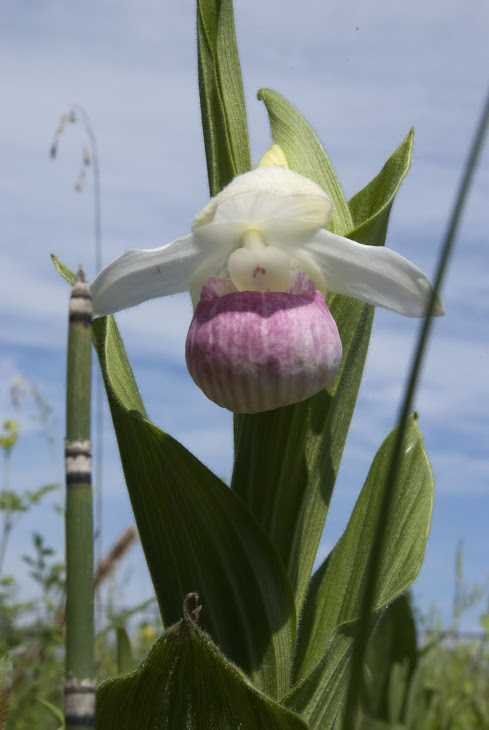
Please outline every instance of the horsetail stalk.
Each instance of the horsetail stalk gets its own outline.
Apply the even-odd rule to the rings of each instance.
[[[66,469],[66,559],[67,565],[65,715],[67,730],[78,730],[95,727],[94,632],[93,599],[93,533],[90,425],[92,319],[92,301],[83,271],[80,266],[71,294],[69,320],[67,370],[67,398],[65,451]]]

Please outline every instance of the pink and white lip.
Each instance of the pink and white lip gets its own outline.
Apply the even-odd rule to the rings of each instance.
[[[292,272],[287,291],[270,292],[254,291],[237,291],[229,279],[211,277],[204,286],[186,339],[186,362],[192,378],[210,400],[235,413],[257,413],[299,402],[317,393],[331,382],[339,370],[342,356],[342,345],[336,324],[321,294],[307,275],[300,270]]]

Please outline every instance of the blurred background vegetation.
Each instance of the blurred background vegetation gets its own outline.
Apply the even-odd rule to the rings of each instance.
[[[53,482],[28,490],[18,490],[16,483],[14,454],[23,432],[16,419],[6,419],[0,427],[0,443],[2,466],[2,480],[0,486],[0,729],[33,730],[50,730],[62,726],[62,703],[64,672],[64,631],[65,567],[40,526],[31,535],[22,522],[22,518],[40,506],[52,507],[58,515],[62,531],[63,520],[61,471],[57,462],[57,450],[52,438],[51,409],[34,385],[22,377],[12,383],[10,390],[13,411],[22,408],[22,403],[29,397],[29,416],[39,422],[41,435],[51,452],[53,471]],[[151,599],[134,606],[121,606],[117,567],[138,538],[136,528],[130,524],[98,563],[95,578],[98,627],[97,646],[97,675],[100,679],[130,669],[143,658],[162,628],[155,600]],[[4,570],[13,531],[20,531],[25,550],[21,558],[22,569],[13,574]],[[47,504],[54,493],[58,497]]]

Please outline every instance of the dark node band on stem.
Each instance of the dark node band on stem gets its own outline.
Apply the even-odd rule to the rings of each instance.
[[[74,484],[82,484],[91,485],[91,442],[87,440],[85,441],[78,440],[74,441],[65,441],[65,448],[66,476],[66,482],[67,486]]]
[[[65,721],[67,727],[82,727],[95,728],[95,683],[91,680],[84,680],[80,682],[72,680],[66,683],[64,695],[65,697]]]

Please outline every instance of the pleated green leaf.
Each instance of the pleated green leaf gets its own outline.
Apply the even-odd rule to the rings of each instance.
[[[299,708],[298,712],[308,723],[311,730],[338,730],[336,723],[341,721],[341,715],[344,705],[345,692],[351,675],[351,659],[356,625],[342,626],[332,634],[325,650],[321,661],[315,669],[307,678],[295,686],[291,692],[283,699],[283,703],[292,709]]]
[[[201,111],[210,193],[215,196],[235,175],[251,170],[251,163],[243,88],[235,32],[232,0],[197,0],[197,15],[198,68]]]
[[[298,616],[301,610],[327,513],[357,396],[367,352],[373,318],[373,308],[345,296],[329,294],[328,304],[338,326],[343,346],[343,362],[339,374],[326,390],[302,403],[262,414],[235,416],[235,465],[232,484],[270,536],[284,561],[294,592]],[[284,150],[294,169],[313,178],[332,195],[334,172],[314,133],[295,110],[275,92],[263,89],[260,94],[269,109],[274,137]],[[362,243],[384,245],[393,196],[409,167],[412,139],[409,135],[375,178],[377,183],[366,187],[355,196],[355,240]],[[381,238],[372,241],[371,236],[373,229],[382,234]],[[341,218],[341,232],[345,233],[345,220]],[[344,200],[343,192],[336,197]],[[284,114],[284,123],[279,114]]]
[[[367,186],[357,193],[350,201],[350,207],[355,227],[347,236],[353,240],[374,245],[380,245],[385,240],[390,211],[396,194],[401,184],[410,167],[414,137],[414,131],[412,128],[401,144],[388,159],[379,174],[369,182]]]
[[[182,598],[190,591],[198,591],[205,607],[201,619],[203,625],[227,657],[251,675],[257,686],[271,696],[281,697],[289,688],[290,659],[295,633],[295,616],[292,593],[282,564],[268,537],[237,496],[176,440],[160,430],[147,419],[115,322],[111,317],[94,321],[95,344],[100,359],[126,481],[141,539],[165,625],[172,625],[181,615]]]
[[[354,621],[359,618],[367,566],[384,491],[394,488],[386,480],[396,433],[394,428],[377,453],[346,529],[334,549],[313,577],[302,617],[294,666],[294,681],[300,682],[308,677],[320,663],[332,635],[337,627]],[[392,496],[393,506],[385,526],[386,538],[384,550],[377,558],[379,562],[379,580],[377,585],[374,606],[375,610],[382,608],[408,588],[416,576],[421,565],[429,530],[433,499],[433,478],[421,435],[418,429],[416,415],[409,417],[404,441],[400,476]]]
[[[187,612],[181,621],[166,631],[155,644],[144,662],[133,673],[103,682],[97,693],[97,727],[101,730],[146,730],[153,728],[160,730],[231,730],[241,728],[248,730],[307,730],[307,725],[296,714],[275,702],[257,690],[240,670],[226,659],[206,633],[202,631]]]
[[[333,215],[329,226],[330,230],[340,235],[346,235],[354,226],[353,219],[347,202],[331,163],[315,132],[300,113],[282,95],[270,89],[261,89],[258,93],[258,99],[264,102],[268,113],[273,139],[280,146],[286,157],[290,168],[317,182],[330,197],[333,203]]]

